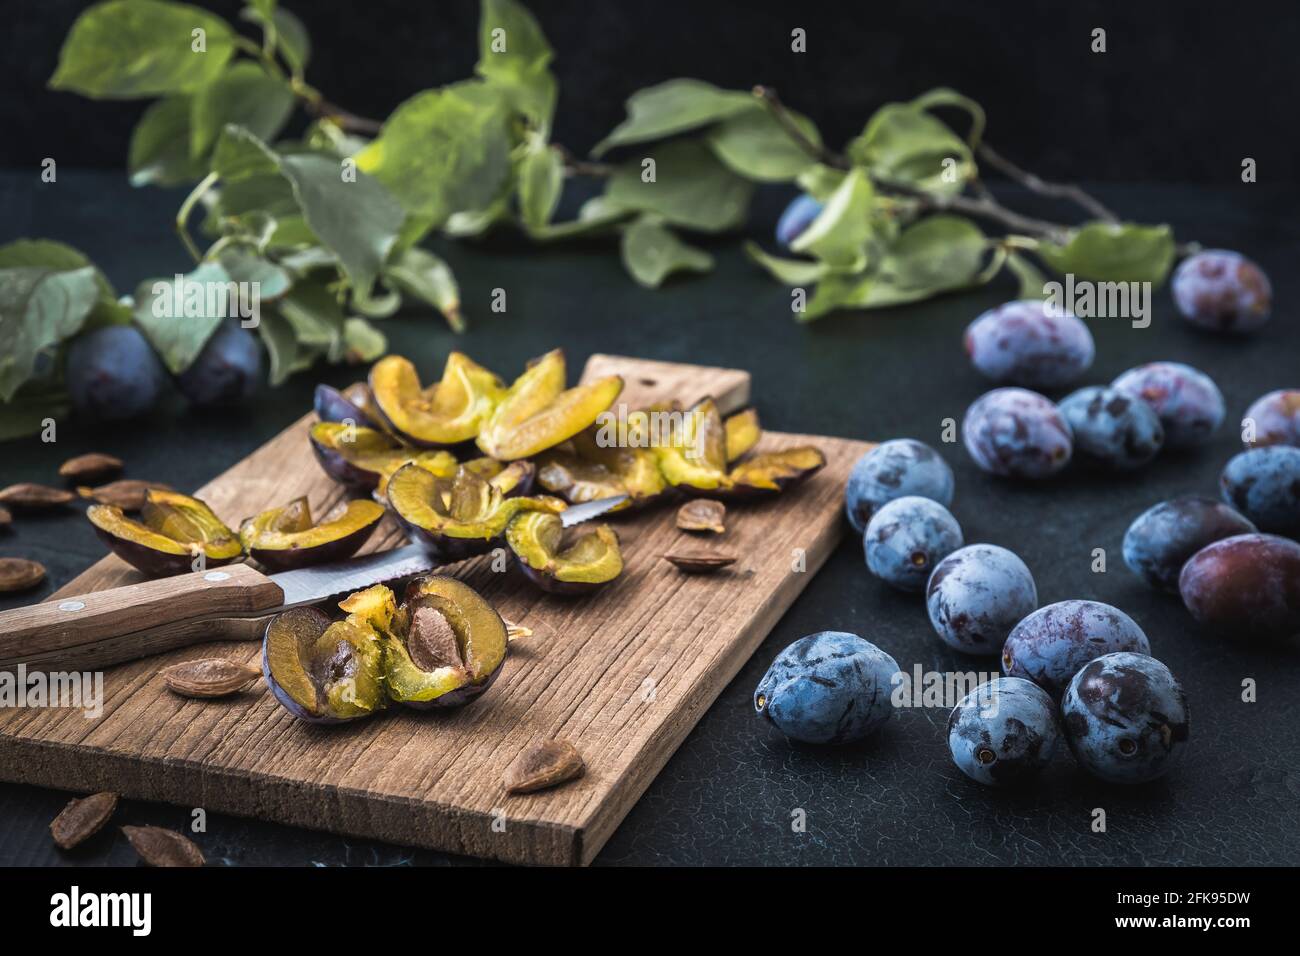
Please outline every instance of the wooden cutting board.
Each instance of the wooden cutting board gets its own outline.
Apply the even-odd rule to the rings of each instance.
[[[596,594],[578,599],[548,596],[527,583],[515,569],[495,574],[484,557],[451,569],[489,597],[507,619],[533,628],[533,636],[515,642],[495,686],[477,702],[451,713],[424,713],[401,709],[343,726],[319,727],[297,722],[277,705],[261,681],[234,698],[205,702],[179,698],[164,688],[158,670],[178,661],[215,655],[258,663],[261,647],[253,641],[197,645],[105,671],[103,714],[94,720],[73,709],[0,709],[0,779],[86,792],[108,789],[124,795],[510,862],[569,865],[589,863],[697,721],[823,563],[842,533],[842,489],[852,464],[870,445],[843,439],[764,433],[759,451],[813,442],[825,452],[828,466],[808,482],[768,503],[730,507],[725,537],[709,540],[741,555],[731,570],[712,576],[685,576],[661,557],[690,537],[676,530],[671,505],[614,521],[624,545],[627,569],[620,579]],[[309,414],[197,492],[229,523],[305,494],[319,514],[342,499],[344,492],[321,472],[308,448]],[[711,393],[727,412],[749,403],[748,373],[597,355],[589,361],[583,379],[621,373],[629,409],[672,397],[688,403]],[[586,776],[561,788],[525,796],[506,796],[501,783],[503,770],[530,744],[552,736],[573,741],[587,761]],[[138,581],[138,574],[110,555],[49,599]],[[402,536],[389,517],[366,550],[396,547]]]

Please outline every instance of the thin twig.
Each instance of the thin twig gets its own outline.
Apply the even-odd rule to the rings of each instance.
[[[214,172],[209,174],[199,182],[185,199],[178,210],[175,222],[175,228],[182,242],[198,264],[204,258],[190,235],[188,228],[188,219],[194,208],[204,195],[217,181],[218,175]]]
[[[795,143],[813,158],[827,166],[838,169],[849,169],[849,164],[846,158],[811,140],[797,124],[773,88],[761,85],[753,87],[753,95],[761,100],[767,107],[773,117]]]
[[[977,150],[979,157],[986,163],[1035,193],[1053,198],[1069,199],[1097,218],[1109,222],[1119,222],[1119,217],[1099,201],[1075,184],[1049,182],[1024,169],[1002,156],[987,143],[981,143]]]
[[[563,159],[566,174],[583,176],[604,177],[610,176],[616,167],[610,164],[584,160],[575,156],[571,150],[561,144],[552,144],[560,153]]]

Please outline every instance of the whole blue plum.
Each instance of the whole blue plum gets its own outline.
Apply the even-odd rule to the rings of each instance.
[[[888,721],[892,712],[891,693],[898,667],[893,658],[875,645],[849,632],[824,631],[799,639],[779,653],[757,687],[754,697],[755,712],[771,721],[790,739],[813,744],[842,744],[864,739]]]
[[[65,375],[72,402],[77,411],[89,418],[108,421],[129,419],[148,411],[160,397],[167,380],[166,372],[159,358],[139,330],[133,326],[118,325],[105,327],[75,338],[68,349]]]
[[[1166,775],[1183,752],[1189,735],[1187,703],[1182,686],[1162,662],[1138,653],[1118,652],[1098,657],[1081,668],[1071,680],[1062,702],[1062,714],[1066,737],[1079,764],[1090,773],[1111,783],[1138,784]]]
[[[822,203],[810,195],[803,193],[790,202],[779,218],[776,230],[776,239],[779,245],[788,249],[798,236],[803,233],[820,214],[824,208]]]
[[[962,424],[963,443],[971,457],[982,470],[1001,476],[1034,479],[1045,478],[1063,469],[1072,457],[1073,441],[1070,426],[1055,404],[1038,393],[1019,388],[1001,388],[985,393],[968,408]]]
[[[1173,362],[1153,362],[1125,371],[1111,384],[1114,389],[1147,402],[1157,413],[1165,432],[1166,447],[1189,447],[1205,443],[1221,425],[1226,414],[1223,396],[1217,386],[1209,376],[1185,364]]]
[[[948,724],[948,743],[954,762],[971,779],[989,786],[1017,785],[1036,776],[1053,756],[1060,737],[1054,701],[1036,684],[1020,678],[1002,677],[981,685],[961,700],[951,713]]]
[[[191,366],[178,376],[177,383],[181,392],[194,404],[203,407],[221,407],[239,404],[249,399],[255,392],[261,380],[263,368],[261,347],[255,335],[241,325],[238,319],[231,319],[221,325],[208,341]]]
[[[951,468],[930,446],[910,438],[885,441],[858,459],[850,473],[845,492],[845,507],[848,520],[857,533],[862,534],[875,511],[887,502],[903,496],[918,496],[935,500],[946,507],[951,504],[954,491],[954,478]]]
[[[864,534],[864,547],[867,566],[874,575],[902,590],[916,592],[924,590],[931,572],[942,559],[963,545],[963,537],[959,524],[944,506],[930,499],[917,496],[906,496],[887,503],[878,510],[869,523]]]
[[[1084,322],[1069,312],[1055,311],[1036,299],[1009,302],[983,313],[970,324],[964,334],[965,349],[976,371],[995,381],[1035,388],[1056,388],[1073,382],[1091,366],[1095,355],[1095,347],[1092,335]]]
[[[1225,250],[1206,250],[1188,257],[1175,270],[1171,283],[1172,293],[1179,312],[1192,324],[1215,331],[1242,333],[1254,331],[1264,325],[1270,317],[1272,298],[1271,285],[1265,273],[1252,261],[1236,252]]]
[[[1038,607],[1036,585],[1028,567],[1016,554],[1004,548],[988,544],[973,544],[954,551],[937,564],[930,576],[926,590],[927,610],[936,634],[951,647],[966,654],[998,654],[1014,626]]]
[[[1143,631],[1127,614],[1109,605],[1091,600],[1068,600],[1046,606],[1032,613],[1019,622],[1009,635],[1003,647],[1002,668],[1005,675],[1027,678],[1035,683],[1058,699],[1074,674],[1086,663],[1102,655],[1123,651],[1150,654],[1149,642]]]
[[[1156,412],[1145,402],[1105,386],[1089,386],[1076,391],[1060,402],[1059,407],[1072,431],[1074,454],[1080,460],[1114,470],[1131,470],[1143,466],[1155,458],[1164,442],[1164,431]]]
[[[1243,443],[1248,447],[1279,445],[1300,446],[1300,389],[1286,389],[1271,392],[1256,400],[1247,410],[1242,423],[1252,423],[1253,439]]]
[[[1300,448],[1282,445],[1275,445],[1242,451],[1229,460],[1221,475],[1220,484],[1224,500],[1235,507],[1261,531],[1300,539]]]
[[[1158,503],[1142,513],[1130,525],[1123,540],[1123,559],[1128,567],[1154,588],[1177,593],[1180,571],[1189,558],[1213,542],[1237,535],[1255,532],[1255,525],[1219,500],[1198,496],[1185,496]]]

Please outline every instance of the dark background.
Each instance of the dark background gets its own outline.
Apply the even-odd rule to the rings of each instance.
[[[875,439],[911,435],[937,445],[958,476],[954,510],[969,542],[990,541],[1018,551],[1035,573],[1042,603],[1088,597],[1121,606],[1147,630],[1154,651],[1188,687],[1192,743],[1170,777],[1140,788],[1108,787],[1083,775],[1062,752],[1037,786],[1010,793],[983,789],[960,775],[946,751],[943,708],[902,711],[882,735],[861,746],[831,750],[790,745],[753,718],[751,691],[776,653],[799,636],[829,628],[853,631],[880,645],[908,669],[995,671],[997,661],[961,658],[934,638],[919,601],[872,580],[850,535],[674,755],[597,859],[598,864],[1300,864],[1300,656],[1295,647],[1262,649],[1232,645],[1196,629],[1176,599],[1149,591],[1118,560],[1124,528],[1145,507],[1178,493],[1213,493],[1219,469],[1239,445],[1233,423],[1263,391],[1300,385],[1300,289],[1294,135],[1296,25],[1253,5],[1046,5],[799,5],[786,17],[750,4],[533,4],[561,56],[560,138],[582,150],[619,121],[627,92],[670,75],[697,75],[731,87],[766,81],[816,118],[833,144],[855,133],[875,104],[946,82],[982,99],[991,113],[991,135],[1006,153],[1050,177],[1129,181],[1096,187],[1100,198],[1136,221],[1170,222],[1181,239],[1238,249],[1258,260],[1274,281],[1276,317],[1258,336],[1237,341],[1199,333],[1177,318],[1166,290],[1157,292],[1151,328],[1093,319],[1099,354],[1087,382],[1108,382],[1129,366],[1155,359],[1186,361],[1212,374],[1227,396],[1228,422],[1211,445],[1120,478],[1072,472],[1038,485],[999,481],[976,470],[959,446],[938,444],[942,420],[956,417],[987,387],[962,357],[959,334],[972,317],[1015,294],[1011,283],[884,312],[835,314],[807,327],[791,321],[788,294],[745,259],[734,236],[709,241],[718,271],[649,293],[628,280],[608,243],[534,248],[506,234],[484,243],[435,243],[459,276],[471,331],[456,339],[426,309],[386,321],[392,350],[411,356],[428,378],[453,346],[507,375],[550,347],[565,347],[574,371],[596,350],[744,368],[753,372],[755,400],[767,428]],[[78,3],[50,2],[18,6],[0,43],[0,69],[19,74],[0,102],[3,162],[33,167],[0,175],[0,244],[22,235],[62,239],[84,250],[121,290],[189,266],[170,225],[182,193],[130,189],[120,172],[129,127],[142,104],[95,103],[41,90]],[[308,409],[314,382],[349,383],[357,370],[321,367],[237,412],[197,417],[174,400],[141,421],[108,428],[61,423],[57,446],[28,441],[0,446],[0,482],[51,481],[61,460],[91,449],[122,455],[131,474],[194,489],[260,445]],[[334,4],[297,5],[317,41],[311,78],[352,110],[381,114],[414,90],[468,74],[474,59],[476,3],[402,4],[373,0],[344,15]],[[199,842],[213,863],[363,865],[466,862],[445,856],[212,814]],[[68,855],[54,849],[45,828],[70,794],[0,784],[0,863],[132,864],[136,856],[115,829]],[[79,510],[22,518],[0,538],[0,555],[36,558],[50,569],[49,583],[0,607],[42,599],[104,554]],[[189,810],[126,800],[116,822],[184,827]],[[766,243],[790,188],[759,190],[747,232]],[[809,28],[813,52],[800,59],[787,53],[790,25]],[[61,158],[58,186],[39,183],[34,167],[45,154]],[[1110,54],[1087,54],[1088,32],[1097,23],[1109,29]],[[1240,158],[1259,159],[1261,183],[1240,183]],[[487,309],[495,286],[509,289],[509,313]],[[1259,681],[1259,703],[1240,702],[1241,680]],[[1094,546],[1110,555],[1106,574],[1089,571]],[[1090,831],[1096,807],[1108,812],[1107,833]],[[807,833],[790,830],[794,808],[807,811]],[[1071,210],[1029,204],[1026,211],[1063,216]]]
[[[952,86],[982,102],[989,113],[989,140],[1005,154],[1048,178],[1220,183],[1238,179],[1243,157],[1256,158],[1261,182],[1294,179],[1299,155],[1294,114],[1300,23],[1293,5],[1255,0],[1170,2],[902,0],[898,2],[653,0],[649,1],[535,0],[530,5],[554,47],[561,91],[555,139],[581,154],[621,120],[627,94],[671,77],[693,76],[733,89],[768,83],[818,123],[828,144],[838,147],[860,131],[875,107],[941,85]],[[307,26],[315,45],[308,78],[332,100],[362,115],[382,118],[414,92],[470,76],[477,56],[477,0],[286,0]],[[123,168],[130,129],[145,102],[98,102],[46,90],[62,40],[85,0],[7,0],[0,48],[0,166],[36,166],[47,156],[67,165]],[[200,2],[252,34],[238,18],[239,0]],[[798,26],[808,31],[808,53],[790,52],[790,30]],[[1089,52],[1094,27],[1107,29],[1107,53]]]

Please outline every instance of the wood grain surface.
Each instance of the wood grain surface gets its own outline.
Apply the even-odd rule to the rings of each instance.
[[[515,642],[493,690],[472,705],[446,714],[402,710],[333,728],[303,724],[279,707],[260,681],[246,692],[214,702],[183,699],[166,691],[158,671],[181,660],[218,655],[257,664],[261,647],[249,641],[197,645],[107,670],[102,715],[93,719],[76,709],[0,709],[0,778],[84,792],[96,790],[511,862],[568,865],[589,863],[661,767],[827,557],[842,532],[841,491],[851,465],[869,445],[843,439],[764,433],[759,452],[813,442],[825,452],[828,466],[804,485],[768,503],[729,506],[727,533],[709,542],[739,553],[739,562],[718,575],[686,576],[662,558],[675,547],[700,543],[674,527],[672,506],[613,521],[625,548],[626,573],[598,594],[576,599],[545,595],[514,570],[494,574],[486,557],[450,569],[489,597],[507,619],[534,629],[532,636]],[[345,494],[316,467],[305,436],[314,416],[307,416],[196,493],[229,523],[304,494],[320,514],[341,502]],[[743,372],[594,356],[583,377],[623,373],[629,407],[673,397],[687,402],[711,393],[728,410],[749,402],[749,376]],[[574,742],[587,763],[585,776],[557,790],[507,797],[501,774],[529,745],[553,736]],[[110,555],[49,600],[140,580],[136,572]],[[366,550],[395,547],[402,536],[388,517]]]

